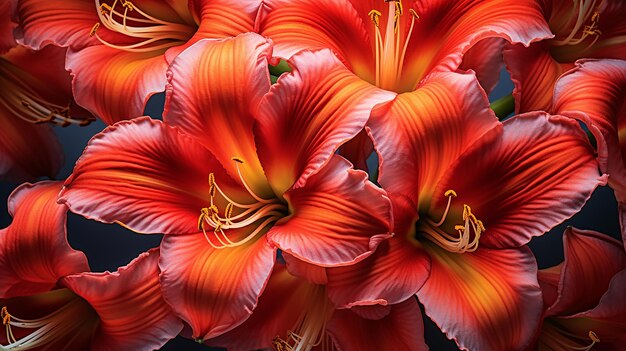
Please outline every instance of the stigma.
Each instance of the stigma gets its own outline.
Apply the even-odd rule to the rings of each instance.
[[[0,345],[0,350],[11,350],[16,351],[29,350],[48,346],[52,343],[66,338],[72,333],[84,326],[84,321],[80,317],[83,313],[85,308],[84,304],[80,299],[76,298],[71,301],[57,310],[41,318],[31,320],[18,318],[10,313],[7,306],[2,307],[0,311],[0,317],[5,328],[7,345]],[[21,329],[19,335],[23,335],[23,330],[33,330],[32,332],[21,337],[17,338],[14,333],[13,328]]]
[[[419,221],[418,232],[431,241],[450,252],[459,253],[473,252],[478,249],[480,237],[486,230],[483,222],[476,217],[468,204],[463,204],[462,223],[454,226],[454,230],[457,231],[457,235],[451,235],[440,227],[446,222],[453,198],[457,197],[457,193],[453,190],[447,190],[444,194],[448,199],[447,205],[441,218],[437,223],[428,218]]]
[[[287,206],[277,198],[265,199],[257,195],[247,183],[244,178],[240,168],[245,162],[237,157],[233,157],[241,183],[249,195],[256,201],[246,204],[235,201],[230,197],[218,186],[214,174],[210,173],[208,178],[210,202],[209,206],[201,209],[198,221],[198,229],[202,231],[208,243],[213,247],[217,249],[240,246],[255,238],[275,222],[287,214]],[[240,229],[250,227],[251,232],[238,240],[231,239],[228,234],[229,229]],[[221,197],[227,204],[221,212],[217,204]]]
[[[99,22],[95,23],[89,35],[94,36],[104,45],[117,49],[130,52],[159,52],[168,48],[183,44],[189,40],[197,29],[185,24],[165,21],[152,16],[142,10],[129,0],[114,0],[112,4],[100,3],[100,0],[95,0],[96,6],[99,10],[98,12]],[[136,40],[134,43],[125,45],[118,45],[110,43],[98,35],[98,31],[102,26],[113,32],[119,33]]]
[[[27,122],[35,124],[40,124],[49,123],[65,127],[73,124],[83,126],[90,124],[96,119],[92,117],[83,118],[72,116],[70,108],[70,101],[65,105],[60,105],[47,100],[27,83],[28,79],[24,78],[28,74],[17,67],[7,60],[0,58],[0,84],[6,92],[0,95],[0,106],[4,107],[11,114]]]
[[[573,45],[577,45],[585,41],[588,37],[592,37],[594,39],[588,44],[587,48],[593,46],[599,38],[602,33],[598,28],[598,24],[600,19],[600,14],[598,10],[602,2],[596,6],[597,0],[574,0],[575,5],[572,9],[571,16],[567,24],[573,24],[573,27],[568,35],[561,39],[556,39],[552,42],[558,46]]]
[[[395,90],[401,77],[408,44],[414,28],[415,22],[420,17],[413,9],[409,9],[411,21],[406,38],[402,39],[404,30],[401,26],[400,18],[404,15],[404,10],[400,0],[385,0],[388,4],[388,8],[386,26],[384,30],[384,36],[380,29],[380,18],[384,15],[376,10],[371,10],[368,14],[375,28],[375,50],[376,72],[376,86],[388,90]]]
[[[327,298],[325,287],[321,285],[313,285],[306,291],[308,304],[304,308],[292,330],[288,330],[286,340],[277,335],[273,340],[272,345],[275,351],[309,351],[314,348],[323,351],[332,351],[336,349],[332,340],[329,335],[325,332],[327,323],[333,315],[334,308]]]

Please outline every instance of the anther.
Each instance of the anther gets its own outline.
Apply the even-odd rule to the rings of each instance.
[[[416,19],[419,19],[420,18],[416,11],[412,9],[409,9],[409,13]]]
[[[133,6],[132,2],[126,0],[126,1],[123,0],[122,5],[122,6],[127,8],[129,11],[133,11],[134,9],[134,4]]]
[[[403,15],[404,11],[403,12],[403,7],[401,1],[397,1],[395,4],[396,8],[396,15],[401,16],[399,15]]]
[[[6,306],[3,306],[0,312],[0,317],[1,317],[3,321],[3,325],[9,325],[11,321],[11,315],[10,315]]]
[[[238,157],[232,157],[231,160],[236,162],[240,164],[243,164],[244,163],[243,159],[242,159]]]
[[[98,22],[99,23],[95,23],[90,32],[89,36],[92,37],[94,36],[96,32],[99,28],[100,27],[100,23]]]
[[[368,15],[377,28],[380,25],[379,20],[379,19],[382,15],[382,13],[376,10],[371,10],[368,14]]]
[[[600,340],[596,333],[592,331],[589,331],[589,338],[595,343],[601,342],[600,341]]]
[[[449,196],[456,197],[457,197],[457,193],[453,190],[449,189],[451,190],[447,190],[444,194],[444,196],[449,197]]]

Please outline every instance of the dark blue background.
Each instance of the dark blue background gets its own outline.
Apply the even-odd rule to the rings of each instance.
[[[107,270],[114,271],[119,267],[125,265],[143,251],[159,245],[162,235],[138,235],[116,225],[109,225],[87,220],[79,216],[68,213],[68,235],[71,246],[87,253],[92,270],[98,272]],[[612,191],[605,187],[597,190],[583,210],[571,219],[539,238],[532,240],[530,247],[536,255],[540,268],[550,267],[563,261],[562,234],[567,225],[572,225],[578,228],[595,230],[606,233],[619,239],[619,228],[617,207]],[[58,178],[63,179],[69,175],[75,162],[91,137],[104,128],[104,124],[98,121],[84,128],[70,127],[64,128],[54,127],[65,150],[66,163]],[[457,349],[454,343],[445,337],[428,317],[424,317],[427,342],[432,349],[444,351]],[[11,192],[18,184],[1,183],[0,188],[0,227],[6,227],[11,221],[6,209],[6,200]],[[210,349],[189,340],[179,337],[167,344],[162,350],[185,350],[189,351]],[[490,96],[491,101],[510,93],[514,87],[503,70],[500,84]],[[164,94],[158,94],[151,99],[145,113],[159,119],[164,101]]]

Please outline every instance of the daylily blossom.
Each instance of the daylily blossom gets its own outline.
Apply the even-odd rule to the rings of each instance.
[[[13,29],[16,24],[11,20],[15,13],[15,1],[4,1],[0,6],[0,60],[0,87],[3,92],[0,96],[0,168],[0,178],[15,181],[31,180],[41,176],[54,177],[63,162],[63,153],[48,123],[66,126],[70,124],[88,124],[93,118],[86,111],[77,107],[72,98],[70,77],[64,68],[65,50],[58,48],[50,48],[35,53],[17,45],[13,37]]]
[[[432,72],[454,71],[459,68],[476,70],[485,88],[491,89],[497,80],[499,65],[494,60],[501,60],[502,39],[527,46],[532,42],[551,35],[536,1],[517,0],[477,1],[473,0],[453,1],[418,1],[348,0],[329,1],[309,0],[265,0],[261,9],[257,23],[258,32],[272,39],[275,45],[275,56],[286,59],[303,49],[330,48],[356,76],[380,88],[397,93],[405,93],[420,88],[422,80]],[[373,151],[364,133],[359,138],[345,147],[341,152],[362,168],[366,157]],[[469,60],[461,67],[464,54],[482,40],[479,50],[471,51]]]
[[[515,86],[514,95],[516,102],[516,112],[520,113],[535,110],[549,110],[552,102],[552,93],[556,82],[563,73],[573,68],[576,60],[583,58],[603,58],[626,59],[626,22],[622,19],[626,18],[626,1],[596,0],[543,0],[539,2],[554,35],[552,39],[534,43],[528,48],[517,45],[504,50],[505,61]]]
[[[546,310],[542,326],[537,337],[537,341],[532,350],[547,350],[560,351],[621,350],[626,342],[626,297],[624,293],[626,286],[626,254],[621,243],[605,234],[568,228],[565,232],[563,240],[565,252],[565,261],[559,265],[539,271],[538,279],[542,287]]]
[[[161,279],[166,299],[192,328],[192,338],[208,340],[234,328],[250,316],[272,272],[277,248],[303,261],[325,266],[348,265],[363,259],[391,234],[391,205],[384,191],[367,181],[367,173],[353,169],[347,161],[334,153],[340,145],[362,130],[372,105],[388,97],[383,93],[362,101],[355,92],[375,88],[351,75],[328,50],[302,53],[289,61],[294,70],[271,87],[266,64],[271,55],[270,42],[255,34],[245,34],[233,39],[199,41],[178,56],[170,67],[164,123],[146,118],[120,122],[93,138],[65,185],[61,198],[74,212],[107,223],[116,222],[140,233],[165,233],[161,248]],[[238,70],[223,70],[225,64],[233,65]]]
[[[167,64],[185,48],[202,38],[222,38],[252,31],[260,0],[227,1],[223,0],[182,0],[162,1],[140,0],[83,0],[55,2],[44,0],[18,0],[18,12],[20,21],[18,41],[22,44],[34,49],[39,49],[48,44],[69,47],[66,66],[74,76],[74,90],[77,102],[108,124],[142,115],[146,102],[152,94],[165,90]]]
[[[358,307],[353,310],[336,310],[327,297],[325,287],[290,275],[284,265],[276,265],[265,290],[261,296],[257,308],[245,322],[236,328],[216,338],[206,341],[208,345],[225,347],[231,351],[243,351],[273,348],[278,351],[307,350],[340,350],[344,351],[391,350],[428,350],[423,338],[424,330],[418,303],[413,297],[404,302],[390,306],[368,306]]]
[[[9,199],[9,210],[14,218],[12,224],[0,232],[0,315],[5,331],[0,337],[0,350],[153,350],[160,347],[180,332],[183,326],[163,299],[159,285],[158,250],[152,250],[141,255],[127,266],[114,273],[90,273],[85,254],[71,249],[66,240],[65,229],[67,206],[57,204],[57,196],[62,186],[62,182],[42,182],[32,185],[27,183],[16,189]]]
[[[579,210],[597,186],[606,183],[606,176],[601,175],[594,150],[577,122],[570,118],[539,113],[520,115],[503,123],[498,122],[473,74],[439,73],[430,77],[418,91],[397,96],[393,103],[374,108],[372,122],[372,136],[381,161],[379,182],[388,192],[394,206],[394,237],[380,245],[373,255],[351,267],[328,268],[328,289],[331,300],[340,308],[375,303],[387,304],[402,301],[415,294],[424,305],[426,314],[464,350],[519,350],[529,344],[541,314],[541,302],[534,257],[524,245],[533,237],[541,235]]]
[[[599,154],[599,159],[609,175],[609,185],[614,189],[619,205],[622,235],[626,243],[626,139],[626,107],[626,60],[581,60],[576,63],[576,67],[562,76],[556,84],[555,89],[553,109],[555,113],[571,116],[582,120],[587,123],[591,131],[598,129],[597,142],[601,144],[606,143],[606,153]]]

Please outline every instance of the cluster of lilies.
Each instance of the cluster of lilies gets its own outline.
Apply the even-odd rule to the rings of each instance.
[[[626,245],[606,234],[569,227],[563,235],[564,263],[540,270],[527,243],[579,212],[598,186],[611,186],[618,203],[623,239],[626,233],[626,2],[613,0],[119,0],[1,0],[0,15],[0,178],[23,183],[7,198],[11,224],[0,231],[0,317],[6,332],[0,334],[0,350],[156,350],[178,335],[229,350],[426,350],[422,312],[463,350],[623,350],[626,343]],[[92,273],[85,254],[70,247],[65,233],[68,210],[91,220],[120,225],[140,234],[164,234],[161,244],[112,273]],[[63,154],[51,126],[77,128],[98,119],[109,125],[91,139],[67,180],[53,180],[63,162]],[[504,66],[515,85],[512,95],[490,105],[487,95],[495,87]],[[161,121],[142,115],[149,97],[164,91],[166,99]]]

